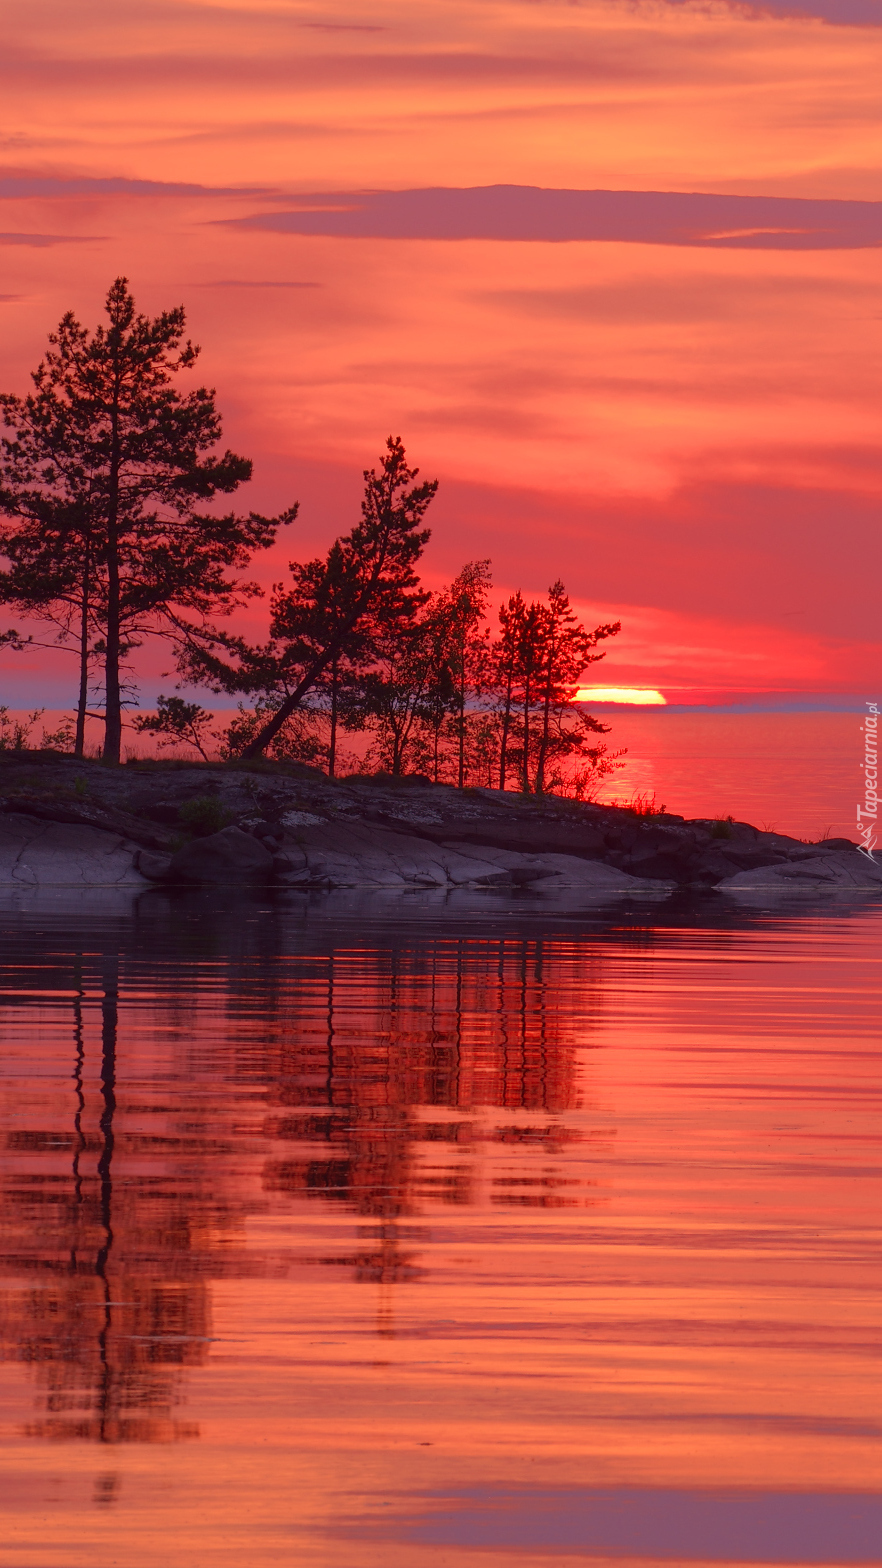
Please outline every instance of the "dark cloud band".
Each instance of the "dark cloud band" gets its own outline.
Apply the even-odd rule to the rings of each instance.
[[[63,244],[78,243],[85,243],[88,239],[102,238],[98,236],[77,236],[53,234],[13,232],[0,232],[0,246],[20,246],[43,249]]]
[[[126,195],[151,197],[158,196],[259,196],[264,198],[273,194],[262,187],[208,187],[204,185],[113,177],[97,177],[66,175],[50,175],[25,171],[7,171],[0,171],[0,198],[15,199],[84,196],[103,196]]]
[[[516,241],[611,241],[727,249],[815,250],[869,248],[882,245],[882,203],[876,202],[643,191],[568,190],[506,185],[460,189],[440,188],[360,193],[334,193],[304,197],[296,208],[225,221],[233,226],[266,232],[348,237],[451,240],[484,239]]]
[[[733,7],[743,13],[747,9],[757,15],[799,19],[815,19],[839,26],[882,26],[882,0],[754,0],[746,6],[739,0],[729,0]],[[687,0],[667,0],[672,5],[684,4]]]

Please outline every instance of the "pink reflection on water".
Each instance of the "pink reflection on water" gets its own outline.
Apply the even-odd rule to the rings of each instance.
[[[878,911],[702,926],[530,929],[501,914],[495,931],[333,926],[277,907],[224,913],[160,894],[128,921],[75,930],[62,917],[6,921],[0,1280],[5,1381],[0,1432],[13,1560],[54,1564],[131,1562],[313,1563],[543,1563],[558,1550],[597,1560],[738,1561],[853,1561],[878,1488]],[[840,1558],[818,1555],[837,1526]],[[783,1545],[771,1526],[796,1521]]]

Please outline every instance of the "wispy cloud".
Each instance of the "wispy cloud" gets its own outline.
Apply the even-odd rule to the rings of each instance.
[[[330,33],[365,33],[370,34],[388,31],[387,27],[377,24],[337,23],[309,21],[305,21],[297,24],[303,28]]]
[[[739,320],[753,324],[764,318],[779,317],[783,308],[792,312],[795,305],[822,310],[829,316],[877,320],[882,304],[881,288],[858,281],[818,277],[726,277],[692,272],[685,278],[655,278],[649,287],[645,277],[624,279],[620,282],[561,288],[493,289],[479,295],[483,303],[503,310],[537,317],[603,324],[657,324],[714,323]]]
[[[187,285],[191,287],[225,289],[316,289],[323,286],[318,282],[305,280],[262,280],[229,279],[225,280],[205,280]]]
[[[664,61],[649,54],[629,55],[623,43],[593,50],[581,49],[567,55],[535,55],[438,47],[419,51],[348,51],[330,47],[314,54],[285,47],[274,53],[237,56],[215,52],[209,47],[197,53],[156,49],[144,54],[121,54],[116,57],[72,60],[23,51],[10,51],[0,62],[0,79],[17,88],[48,82],[57,92],[67,89],[101,91],[109,78],[117,89],[167,90],[170,84],[185,84],[202,92],[212,87],[235,91],[238,98],[246,90],[296,90],[313,95],[322,89],[349,88],[372,94],[383,88],[401,88],[408,92],[418,82],[441,90],[454,87],[579,89],[594,83],[664,80]],[[680,53],[669,46],[666,54]]]
[[[85,196],[102,196],[129,195],[149,197],[162,196],[200,196],[213,197],[237,195],[271,197],[274,192],[261,185],[237,187],[211,187],[200,184],[108,176],[87,176],[76,174],[52,174],[19,170],[13,171],[0,171],[0,198],[16,199]]]
[[[21,246],[42,249],[64,244],[78,244],[93,240],[102,239],[104,236],[81,236],[12,232],[0,233],[0,246]]]
[[[728,0],[732,10],[743,15],[747,13],[759,17],[765,16],[798,19],[816,19],[835,26],[882,26],[882,3],[878,0]],[[666,0],[670,6],[692,6],[695,0]]]

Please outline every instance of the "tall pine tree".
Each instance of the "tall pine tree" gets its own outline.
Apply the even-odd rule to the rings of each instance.
[[[108,323],[89,333],[69,311],[51,337],[49,350],[33,376],[34,391],[25,398],[5,395],[0,406],[9,434],[0,444],[0,551],[10,564],[0,578],[0,596],[26,613],[54,615],[64,634],[78,637],[81,666],[79,744],[90,660],[100,660],[104,669],[105,761],[119,762],[122,724],[123,669],[128,654],[144,634],[160,635],[182,652],[213,638],[212,617],[225,614],[260,590],[228,573],[246,568],[252,551],[272,544],[278,525],[294,519],[296,506],[277,518],[207,513],[198,509],[251,478],[251,462],[229,451],[216,452],[222,429],[212,390],[201,386],[183,395],[174,384],[175,376],[192,368],[200,350],[185,338],[185,313],[181,306],[151,318],[138,313],[126,279],[118,277],[105,298]]]

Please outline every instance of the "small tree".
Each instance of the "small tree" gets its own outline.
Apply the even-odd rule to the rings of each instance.
[[[482,693],[488,678],[489,654],[489,628],[484,627],[488,594],[491,584],[490,561],[486,559],[467,564],[454,581],[439,597],[435,612],[445,629],[445,652],[453,689],[451,708],[457,760],[457,784],[461,790],[465,784],[468,702]]]
[[[23,721],[11,718],[7,705],[1,705],[0,710],[0,751],[21,751],[29,749],[29,742],[34,725],[42,716],[43,710],[35,710]]]
[[[397,777],[408,770],[406,765],[415,747],[419,749],[420,724],[431,713],[430,691],[436,666],[435,628],[430,614],[421,614],[406,625],[399,624],[376,633],[373,642],[374,661],[372,667],[362,678],[351,702],[350,721],[374,728],[377,738],[374,749],[378,762]]]
[[[274,712],[242,750],[242,757],[254,757],[265,751],[284,724],[340,660],[353,657],[359,639],[392,636],[396,628],[408,625],[429,594],[420,589],[415,566],[430,535],[420,524],[437,490],[437,480],[413,484],[419,470],[409,468],[401,439],[389,437],[379,472],[366,470],[360,523],[333,544],[327,558],[291,568],[295,581],[288,591],[278,584],[273,601],[272,642],[261,648],[251,648],[240,639],[216,635],[211,646],[190,644],[185,663],[191,677],[208,681],[216,690],[284,693]]]
[[[339,728],[349,710],[357,681],[366,669],[372,655],[369,618],[358,620],[342,640],[337,635],[351,603],[351,588],[343,543],[338,539],[331,547],[325,560],[316,559],[304,564],[291,563],[292,584],[286,588],[276,585],[272,602],[271,634],[277,653],[277,680],[273,683],[282,690],[284,701],[330,646],[331,656],[317,677],[310,694],[314,705],[316,698],[328,716],[327,770],[329,777],[335,777]]]
[[[192,746],[206,762],[210,760],[207,747],[217,740],[217,732],[212,729],[213,715],[196,703],[190,703],[179,697],[159,695],[156,714],[139,715],[134,721],[134,729],[139,733],[148,733],[157,736],[157,748],[161,750],[174,745],[184,744]]]
[[[523,638],[526,606],[519,589],[499,610],[500,636],[491,646],[491,688],[494,693],[496,710],[499,721],[499,790],[505,790],[516,697],[516,680],[520,665],[520,651]]]
[[[619,634],[621,622],[600,625],[590,632],[579,622],[571,608],[562,582],[558,579],[549,590],[547,604],[540,619],[538,642],[540,675],[537,694],[540,717],[533,786],[536,794],[544,793],[546,785],[546,772],[550,761],[562,755],[581,755],[588,744],[588,735],[608,733],[608,728],[574,705],[581,675],[589,665],[606,656],[594,651],[598,643]]]
[[[520,732],[520,764],[522,793],[529,793],[531,788],[530,777],[531,745],[532,740],[531,721],[536,705],[543,670],[545,619],[542,606],[536,602],[524,606],[514,650],[515,658],[514,676]]]
[[[105,299],[109,324],[88,333],[69,311],[50,340],[49,350],[33,376],[35,391],[25,398],[0,397],[4,421],[12,434],[0,443],[0,510],[9,521],[0,534],[0,551],[10,563],[0,582],[0,595],[26,613],[54,617],[63,637],[78,636],[81,672],[78,741],[81,750],[89,661],[97,656],[104,665],[105,760],[118,762],[120,756],[124,660],[145,632],[170,639],[179,651],[214,639],[210,617],[226,614],[260,590],[226,573],[246,567],[252,551],[270,545],[280,523],[294,520],[296,506],[277,519],[208,514],[197,509],[220,494],[229,494],[251,475],[251,462],[230,452],[216,453],[221,427],[212,391],[202,386],[183,396],[173,379],[193,366],[200,350],[184,338],[184,308],[163,312],[154,319],[138,314],[125,278],[117,278]]]
[[[499,609],[500,635],[493,645],[493,686],[500,737],[499,788],[505,788],[509,760],[516,764],[524,793],[543,793],[550,787],[558,789],[566,776],[561,767],[569,759],[585,758],[587,768],[601,767],[607,748],[597,746],[592,738],[609,730],[576,703],[579,679],[585,668],[605,655],[594,651],[598,643],[618,633],[621,623],[604,624],[588,632],[572,611],[563,585],[558,579],[549,590],[548,603],[526,603],[519,592]]]
[[[443,609],[439,614],[437,600],[428,615],[425,637],[427,655],[424,688],[421,695],[418,715],[424,742],[425,762],[435,783],[439,783],[443,763],[442,740],[451,715],[456,710],[457,690],[449,658],[449,627]]]

